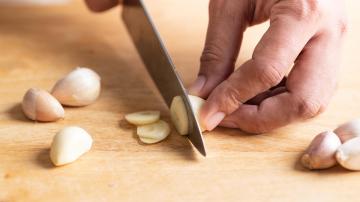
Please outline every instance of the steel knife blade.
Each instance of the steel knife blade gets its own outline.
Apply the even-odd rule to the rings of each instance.
[[[175,96],[181,96],[186,107],[189,123],[189,133],[187,137],[197,150],[204,156],[206,156],[206,150],[199,124],[196,120],[195,115],[191,107],[187,92],[180,78],[164,44],[155,26],[143,0],[124,0],[123,5],[122,18],[130,36],[144,64],[166,103],[168,107],[170,107],[172,100]]]

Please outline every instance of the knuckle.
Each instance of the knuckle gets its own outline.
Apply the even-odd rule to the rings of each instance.
[[[222,104],[221,102],[222,110],[228,113],[232,113],[234,111],[243,103],[239,89],[233,84],[227,80],[225,80],[220,88],[221,91],[223,91],[223,93],[222,97],[225,98],[223,102]]]
[[[310,98],[305,98],[307,99],[301,99],[298,103],[298,113],[301,118],[305,118],[305,119],[314,117],[318,115],[324,111],[326,107],[326,105],[320,102]]]
[[[322,12],[322,5],[321,0],[292,0],[290,3],[285,6],[284,10],[287,11],[286,13],[293,16],[296,19],[300,21],[305,21],[303,20],[310,21],[315,20],[319,18]]]
[[[225,58],[223,54],[222,48],[221,48],[215,43],[212,43],[205,45],[204,49],[200,58],[200,62],[203,63],[210,63],[208,62],[215,63],[219,63],[225,60]]]
[[[283,76],[279,69],[283,69],[281,68],[281,64],[277,64],[274,62],[268,62],[258,61],[256,62],[255,62],[257,69],[256,67],[256,72],[257,76],[262,83],[268,88],[272,87],[276,85],[282,80]]]

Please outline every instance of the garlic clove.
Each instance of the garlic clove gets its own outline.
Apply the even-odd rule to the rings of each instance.
[[[141,125],[150,124],[156,122],[160,119],[160,111],[139,111],[141,112],[137,112],[129,114],[126,115],[125,118],[129,123],[136,125]]]
[[[343,167],[350,170],[360,170],[360,137],[356,137],[347,141],[342,145],[338,148],[336,155],[337,162]]]
[[[337,150],[341,144],[340,140],[336,134],[332,132],[328,131],[326,132],[321,133],[314,138],[305,152],[301,158],[301,162],[303,166],[309,169],[322,169],[329,168],[335,165],[336,165],[336,161],[335,154]]]
[[[343,143],[355,137],[356,137],[360,136],[360,119],[356,119],[349,122],[345,123],[341,125],[333,131],[339,136],[339,137],[342,143]]]
[[[99,97],[101,88],[100,77],[97,73],[88,68],[80,67],[74,70],[67,75],[56,83],[51,92],[53,96],[57,98],[62,105],[71,106],[85,106],[93,103]]]
[[[34,88],[30,88],[26,93],[23,98],[22,103],[22,108],[24,113],[29,119],[33,120],[46,122],[55,121],[59,119],[64,118],[65,113],[63,108],[59,102],[49,93],[46,91]]]
[[[181,96],[177,96],[173,98],[170,108],[170,113],[172,121],[176,129],[180,135],[186,135],[188,134],[189,126],[187,112],[186,107]],[[199,97],[195,96],[189,95],[189,100],[197,121],[199,122],[200,120],[200,110],[203,105],[205,102],[205,100]],[[201,126],[201,130],[204,131],[204,130]]]
[[[76,160],[85,153],[90,150],[93,141],[91,136],[83,129],[79,127],[73,126],[69,126],[71,127],[66,127],[60,131],[54,136],[50,151],[50,158],[54,165],[59,166],[67,164],[72,162]]]
[[[151,124],[139,126],[137,128],[137,135],[142,138],[154,139],[160,141],[164,139],[169,135],[171,131],[170,127],[168,123],[162,120],[158,120],[160,121]]]

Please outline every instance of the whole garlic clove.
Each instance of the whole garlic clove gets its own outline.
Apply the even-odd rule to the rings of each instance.
[[[49,93],[46,91],[34,88],[30,88],[26,93],[23,98],[22,103],[22,108],[24,113],[29,119],[39,121],[48,122],[55,121],[59,119],[64,118],[65,113],[63,108],[59,102]]]
[[[360,136],[360,119],[356,119],[349,122],[345,123],[341,125],[336,129],[334,131],[339,137],[342,143],[343,143],[355,137],[356,137]]]
[[[61,104],[68,106],[85,106],[91,104],[99,97],[101,88],[100,77],[97,73],[92,70],[88,68],[79,67],[74,70],[62,79],[57,82],[51,91],[52,95],[58,99]]]
[[[335,165],[336,165],[336,160],[335,155],[337,150],[341,144],[340,140],[336,134],[332,132],[329,131],[318,134],[312,141],[306,151],[303,155],[301,159],[301,162],[303,166],[309,169],[322,169],[329,168]]]
[[[59,166],[67,164],[72,162],[76,160],[85,153],[90,150],[93,141],[91,136],[83,129],[79,127],[75,126],[71,126],[65,128],[60,131],[54,136],[50,151],[50,158],[54,165]]]
[[[336,155],[337,162],[343,167],[350,170],[360,170],[360,137],[356,137],[347,141],[342,145],[338,148]]]

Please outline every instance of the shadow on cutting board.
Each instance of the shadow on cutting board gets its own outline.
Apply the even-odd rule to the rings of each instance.
[[[43,168],[48,169],[50,169],[55,168],[53,164],[52,164],[49,156],[50,150],[50,149],[46,148],[48,149],[41,149],[38,153],[36,157],[36,164]]]
[[[27,121],[28,123],[29,119],[26,118],[22,110],[21,104],[19,103],[14,105],[13,106],[6,110],[6,114],[12,119],[20,121]]]

